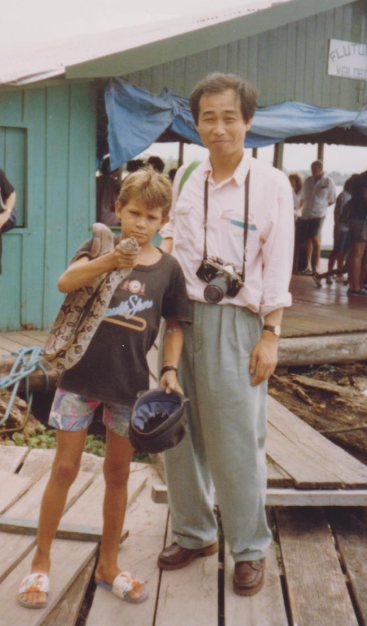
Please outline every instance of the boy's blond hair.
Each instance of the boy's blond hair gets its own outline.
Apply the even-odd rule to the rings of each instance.
[[[157,172],[152,167],[147,167],[131,174],[125,178],[122,184],[118,198],[118,201],[123,207],[135,198],[145,203],[149,209],[158,208],[162,208],[162,217],[167,217],[171,206],[172,196],[171,184],[164,175]]]

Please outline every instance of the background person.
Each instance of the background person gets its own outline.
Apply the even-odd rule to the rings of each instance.
[[[349,288],[347,292],[349,296],[367,296],[367,288],[365,284],[367,281],[367,171],[361,174],[354,180],[352,188],[352,197],[348,204],[349,211],[349,230],[351,242],[351,250],[349,268]]]
[[[349,207],[345,207],[351,198],[351,194],[353,183],[357,175],[353,175],[345,181],[343,190],[338,196],[336,200],[334,212],[334,234],[333,232],[334,244],[333,249],[330,255],[328,263],[328,271],[330,272],[334,269],[335,261],[337,264],[337,269],[341,272],[344,265],[346,256],[348,253],[350,248],[349,223]],[[327,284],[332,284],[333,280],[330,274],[326,279]],[[335,279],[338,280],[343,280],[342,275]]]
[[[100,173],[96,180],[96,185],[97,221],[109,226],[120,226],[120,222],[115,212],[115,205],[120,191],[121,183],[119,179],[119,168],[111,172],[110,169],[110,160],[109,155],[103,158],[99,169]]]
[[[302,244],[301,239],[301,235],[299,226],[298,221],[300,217],[301,213],[300,203],[301,199],[301,193],[303,184],[303,180],[299,174],[293,173],[288,176],[292,188],[293,194],[294,217],[295,221],[295,247],[294,251],[293,272],[297,274],[299,263],[299,256],[300,248]]]
[[[320,241],[322,226],[327,212],[328,206],[334,203],[336,199],[336,194],[334,180],[323,171],[323,163],[319,160],[315,160],[311,165],[312,176],[308,177],[305,181],[302,188],[300,205],[302,209],[300,221],[301,237],[306,247],[306,268],[299,273],[303,274],[310,275],[317,272],[320,258]]]
[[[163,173],[165,166],[165,164],[163,160],[158,156],[150,156],[147,161],[147,165],[151,167],[156,171],[159,173]]]
[[[15,189],[7,178],[4,171],[0,168],[0,275],[1,273],[2,241],[2,235],[9,230],[15,225],[16,219],[15,211],[16,193]]]

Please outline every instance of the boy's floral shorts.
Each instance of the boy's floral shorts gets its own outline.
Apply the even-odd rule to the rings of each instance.
[[[128,436],[128,429],[131,410],[128,406],[110,403],[105,403],[101,401],[83,397],[74,393],[58,388],[55,395],[51,409],[48,424],[56,428],[65,431],[75,431],[87,429],[93,420],[94,413],[98,406],[103,404],[103,423],[112,431],[122,436]]]

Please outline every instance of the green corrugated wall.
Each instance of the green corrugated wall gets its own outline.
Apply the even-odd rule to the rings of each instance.
[[[327,75],[329,38],[367,44],[367,1],[359,0],[337,9],[324,12],[307,19],[291,22],[286,26],[206,51],[125,76],[128,81],[157,94],[165,87],[177,94],[188,97],[197,81],[213,71],[238,73],[254,83],[260,91],[260,106],[268,106],[290,100],[296,100],[323,107],[331,107],[358,110],[364,109],[367,101],[367,82],[336,77]]]
[[[0,331],[15,330],[29,324],[36,328],[49,328],[63,299],[56,286],[58,276],[63,272],[75,250],[89,235],[89,226],[95,219],[95,182],[96,126],[95,94],[91,85],[87,83],[38,88],[0,93],[0,167],[4,167],[9,179],[17,185],[22,226],[11,231],[3,236],[3,272],[0,278]],[[15,142],[6,139],[1,143],[2,137],[14,137],[14,133],[23,136],[23,148],[18,148],[18,155],[11,157],[11,147]],[[20,172],[20,162],[24,162],[24,178],[22,182]]]

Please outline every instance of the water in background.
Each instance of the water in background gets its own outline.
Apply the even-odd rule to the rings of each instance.
[[[322,249],[329,249],[333,247],[333,240],[334,218],[334,209],[335,205],[334,204],[328,207],[328,211],[323,225],[321,236],[321,243]],[[344,187],[336,185],[336,195],[338,196],[342,191]]]

